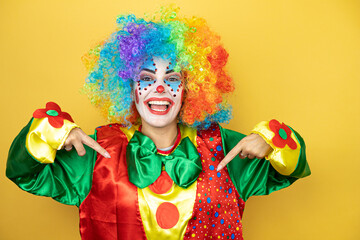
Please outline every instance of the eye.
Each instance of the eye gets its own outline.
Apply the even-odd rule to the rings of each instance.
[[[167,81],[172,82],[182,81],[181,80],[181,78],[177,76],[169,76],[171,77],[167,78]]]
[[[145,76],[141,76],[140,79],[142,81],[153,81],[153,78],[147,75],[143,75]]]

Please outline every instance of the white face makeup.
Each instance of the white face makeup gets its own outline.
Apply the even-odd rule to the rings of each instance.
[[[137,79],[134,83],[134,87],[135,103],[142,120],[154,127],[164,127],[176,121],[179,112],[182,104],[183,86],[182,78],[181,74],[173,71],[173,66],[169,59],[155,58],[146,60],[141,69]]]

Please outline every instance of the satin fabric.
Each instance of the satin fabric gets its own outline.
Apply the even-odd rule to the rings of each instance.
[[[136,131],[130,141],[127,147],[127,160],[129,179],[134,185],[140,188],[144,188],[155,182],[159,175],[160,177],[162,164],[165,164],[165,170],[169,175],[175,184],[183,188],[189,187],[197,178],[202,169],[199,155],[194,145],[189,138],[185,137],[170,155],[161,155],[157,153],[157,148],[151,139],[138,131]]]
[[[7,177],[9,178],[23,190],[36,195],[52,197],[55,200],[63,204],[79,206],[88,194],[91,188],[92,174],[96,157],[96,151],[85,145],[86,154],[82,157],[78,155],[75,149],[68,151],[63,150],[57,151],[54,163],[50,164],[42,164],[31,156],[26,149],[25,145],[26,137],[30,129],[32,121],[30,121],[26,127],[22,130],[12,143],[9,153],[6,172]],[[94,139],[96,136],[90,135]]]
[[[295,170],[296,176],[289,176],[283,175],[276,171],[266,159],[247,159],[249,158],[242,159],[237,155],[227,166],[230,176],[242,199],[245,201],[251,196],[256,195],[267,195],[273,192],[289,186],[299,178],[310,175],[310,171],[306,159],[304,150],[306,149],[303,141],[300,141],[301,147],[304,149],[298,157],[298,162]],[[245,135],[234,131],[225,129],[220,127],[225,156],[236,145]]]
[[[29,131],[26,137],[26,147],[30,155],[35,159],[41,163],[53,163],[56,155],[57,150],[60,150],[64,143],[68,135],[73,128],[78,127],[76,124],[71,122],[67,120],[63,120],[64,123],[61,128],[55,128],[50,125],[47,118],[43,118],[39,119],[33,118]]]
[[[197,188],[197,183],[195,182],[187,188],[184,189],[174,184],[169,191],[163,194],[157,194],[151,191],[149,187],[147,187],[142,189],[138,188],[139,202],[139,207],[142,219],[144,219],[143,224],[146,234],[147,238],[153,240],[159,239],[176,240],[182,239],[185,233],[189,219],[192,217],[194,204],[196,196]],[[160,204],[165,203],[165,202],[174,204],[179,212],[179,218],[176,225],[168,229],[164,229],[160,227],[157,221],[156,216],[157,210]]]
[[[230,178],[226,167],[220,171],[216,171],[216,167],[224,157],[224,153],[222,147],[222,138],[218,125],[212,125],[209,129],[198,131],[196,140],[198,153],[201,157],[203,169],[198,178],[197,182],[197,192],[194,207],[192,211],[193,215],[189,222],[184,236],[184,240],[199,239],[235,239],[239,240],[243,239],[242,234],[242,224],[241,220],[245,203],[239,196]]]
[[[185,189],[173,183],[170,189],[166,191],[160,191],[157,193],[153,192],[154,188],[157,184],[161,184],[161,181],[166,173],[162,172],[162,176],[157,179],[155,183],[148,187],[142,189],[138,187],[138,193],[139,207],[141,216],[144,220],[143,223],[146,235],[148,239],[164,239],[175,240],[182,239],[185,233],[189,219],[192,217],[197,190],[197,184],[196,180],[192,185]],[[158,208],[162,203],[170,203],[175,205],[179,213],[179,218],[176,224],[170,228],[163,228],[159,224],[156,216]],[[197,147],[196,138],[197,133],[196,129],[190,128],[179,124],[178,132],[178,136],[173,148],[177,148],[179,143],[181,140],[190,139],[193,145]],[[166,221],[171,221],[172,216],[169,212],[170,216],[165,215],[162,219]],[[168,152],[162,152],[165,154],[170,154],[171,150]],[[196,153],[198,156],[198,152],[196,148]],[[125,131],[126,136],[128,135]]]
[[[42,164],[35,160],[27,152],[25,146],[26,136],[30,128],[30,122],[15,139],[10,149],[6,172],[8,177],[24,190],[38,195],[49,196],[62,203],[80,206],[80,229],[83,239],[146,239],[139,211],[138,192],[136,186],[129,182],[127,171],[126,156],[127,138],[117,125],[103,127],[98,129],[98,142],[111,154],[112,158],[108,159],[98,156],[95,167],[96,152],[85,146],[87,153],[84,157],[79,157],[74,149],[70,152],[58,151],[55,162],[51,164]],[[308,176],[310,172],[305,155],[305,146],[301,137],[293,130],[301,146],[299,161],[294,172],[289,176],[280,175],[266,159],[241,159],[237,156],[219,174],[227,180],[216,183],[217,172],[213,170],[219,162],[245,135],[216,126],[209,127],[209,131],[199,131],[197,139],[197,150],[201,156],[203,168],[196,183],[197,189],[195,204],[193,210],[193,216],[190,220],[184,238],[189,239],[195,236],[204,239],[215,234],[218,228],[217,226],[210,229],[211,224],[218,224],[220,220],[217,216],[225,220],[235,224],[242,217],[243,201],[254,195],[264,195],[288,186],[299,177]],[[237,191],[232,190],[232,194],[236,193],[236,199],[231,199],[228,205],[223,203],[234,196],[219,198],[216,194],[217,190],[229,190],[235,186]],[[231,208],[216,215],[216,209],[225,205]],[[199,217],[205,215],[206,225],[200,227]],[[224,234],[233,231],[233,228],[226,230],[226,226],[220,222]],[[216,145],[210,144],[216,141]],[[196,135],[190,138],[195,139]]]
[[[256,125],[252,131],[252,133],[256,133],[263,137],[264,140],[271,146],[273,150],[266,157],[267,161],[268,159],[272,165],[277,171],[283,175],[290,175],[294,172],[299,161],[302,146],[294,133],[294,131],[291,132],[291,137],[297,145],[297,149],[292,149],[287,145],[283,148],[276,147],[272,142],[273,137],[276,136],[274,132],[270,130],[269,125],[269,121],[263,121]]]
[[[138,200],[137,187],[130,183],[128,179],[126,159],[126,149],[128,142],[126,135],[120,129],[118,124],[106,126],[97,129],[97,142],[110,153],[111,159],[106,159],[98,153],[93,175],[93,179],[90,193],[80,206],[80,230],[82,239],[89,240],[102,240],[135,239],[139,240],[146,239],[141,218],[139,211]]]

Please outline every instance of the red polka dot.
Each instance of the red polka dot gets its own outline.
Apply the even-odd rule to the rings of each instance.
[[[153,184],[149,185],[149,189],[153,192],[157,194],[163,194],[169,191],[171,188],[173,184],[173,181],[166,172],[167,171],[162,171],[161,175],[159,177]]]
[[[179,219],[179,212],[176,206],[173,204],[169,202],[165,202],[161,204],[160,204],[156,212],[156,219],[159,226],[164,229],[169,229],[175,226],[177,223]]]

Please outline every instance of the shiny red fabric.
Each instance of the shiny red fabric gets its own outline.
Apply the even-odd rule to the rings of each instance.
[[[183,240],[194,239],[202,240],[207,239],[233,239],[242,240],[242,225],[241,221],[245,203],[240,197],[231,180],[226,167],[222,170],[218,172],[216,168],[224,156],[222,141],[220,130],[218,125],[212,125],[209,129],[198,131],[197,139],[198,151],[201,157],[203,170],[198,177],[196,198],[194,206],[192,218],[189,220],[185,235]]]
[[[126,149],[128,142],[127,138],[116,123],[112,125],[105,126],[97,129],[97,142],[110,153],[112,159],[107,159],[98,154],[96,163],[94,168],[92,186],[90,193],[80,206],[80,231],[82,239],[89,240],[117,240],[138,239],[136,240],[146,239],[139,210],[137,188],[128,179],[126,159]]]

